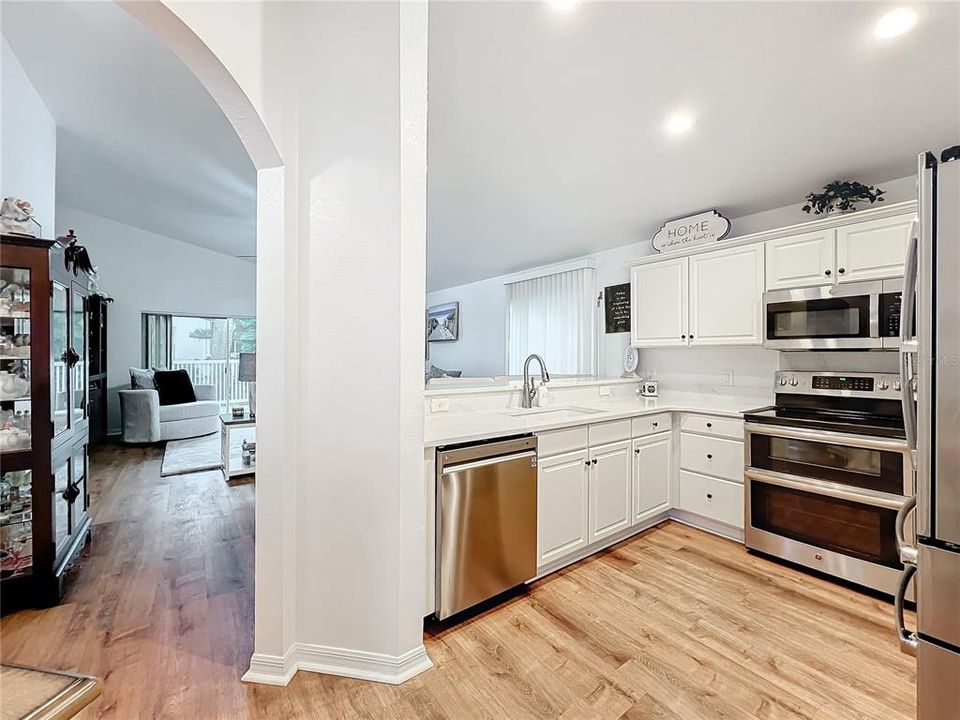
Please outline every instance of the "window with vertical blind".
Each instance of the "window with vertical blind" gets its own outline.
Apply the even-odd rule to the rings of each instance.
[[[525,360],[530,353],[537,353],[543,357],[551,374],[594,374],[593,353],[595,327],[594,298],[594,268],[586,267],[555,274],[512,282],[506,285],[507,298],[506,313],[506,365],[508,374],[521,374]]]

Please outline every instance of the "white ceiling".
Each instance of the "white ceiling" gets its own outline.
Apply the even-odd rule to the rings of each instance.
[[[235,132],[209,94],[173,53],[114,2],[4,2],[0,6],[3,34],[58,124],[57,202],[237,257],[255,255],[256,171]]]
[[[430,3],[428,288],[438,289],[650,238],[664,219],[715,206],[731,218],[799,202],[806,193],[837,177],[876,182],[912,174],[917,152],[960,142],[960,54],[957,3],[931,3],[918,7],[922,19],[910,34],[882,43],[873,39],[872,24],[891,4],[825,2],[585,3],[562,15],[545,2]],[[667,139],[661,129],[667,113],[687,107],[697,115],[694,132],[681,139]]]

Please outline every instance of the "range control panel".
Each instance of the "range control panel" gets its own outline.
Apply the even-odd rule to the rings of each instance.
[[[814,375],[812,379],[812,389],[835,390],[852,390],[870,392],[874,391],[875,385],[875,378],[871,376],[866,377],[856,376],[830,376]]]
[[[775,374],[774,385],[775,393],[823,395],[831,395],[843,397],[856,397],[899,398],[901,391],[901,383],[899,374],[879,373],[851,373],[796,371],[779,371]]]

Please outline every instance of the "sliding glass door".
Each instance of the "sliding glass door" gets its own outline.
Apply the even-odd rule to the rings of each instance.
[[[239,352],[256,352],[256,319],[251,317],[212,317],[150,314],[144,316],[144,343],[146,364],[151,367],[168,367],[172,369],[186,369],[195,385],[212,385],[216,390],[216,399],[225,405],[246,403],[249,395],[248,384],[238,380]]]

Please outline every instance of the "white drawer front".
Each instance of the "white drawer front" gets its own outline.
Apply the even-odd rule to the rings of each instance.
[[[594,424],[589,426],[589,443],[592,448],[601,444],[616,442],[630,439],[631,435],[631,420],[619,420],[609,422]]]
[[[681,430],[683,431],[743,440],[743,424],[742,419],[685,413],[681,417]]]
[[[681,436],[681,446],[680,450],[681,468],[738,482],[742,484],[744,461],[742,442],[720,438],[709,437],[683,432]]]
[[[646,415],[632,419],[632,437],[637,438],[670,430],[672,426],[672,421],[671,412]]]
[[[538,456],[544,457],[582,449],[586,448],[588,443],[588,434],[586,425],[561,430],[537,433],[538,443]]]
[[[680,505],[681,509],[704,516],[741,529],[743,528],[743,485],[684,471],[680,472]]]

